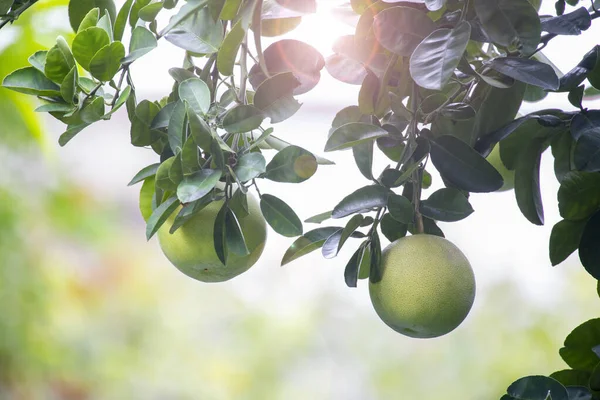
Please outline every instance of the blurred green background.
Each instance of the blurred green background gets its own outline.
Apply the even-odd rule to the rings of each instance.
[[[557,352],[568,331],[598,313],[600,304],[593,281],[578,264],[576,257],[552,270],[542,247],[529,244],[533,237],[510,238],[510,229],[530,229],[517,213],[516,206],[499,212],[500,204],[515,203],[511,196],[476,201],[481,211],[471,224],[454,224],[445,231],[470,257],[481,283],[473,311],[465,323],[454,332],[440,339],[422,341],[401,337],[382,324],[372,310],[364,282],[355,290],[344,287],[342,275],[346,254],[332,264],[315,255],[283,269],[277,265],[289,241],[270,233],[269,249],[256,267],[233,282],[213,285],[191,281],[169,265],[155,242],[145,243],[143,222],[136,205],[137,188],[126,188],[126,181],[151,158],[135,159],[126,152],[128,129],[125,117],[104,125],[61,150],[55,143],[61,125],[33,114],[35,100],[0,88],[0,322],[0,399],[422,399],[498,399],[512,380],[525,375],[550,373],[565,367]],[[27,57],[37,50],[51,46],[57,34],[67,35],[66,0],[45,0],[36,5],[13,26],[0,31],[0,78],[27,63]],[[325,170],[313,185],[287,191],[305,218],[324,207],[315,197],[308,201],[300,193],[324,186],[341,170]],[[309,107],[297,118],[327,126],[338,104],[333,104],[325,117]],[[309,147],[321,148],[327,128],[312,137]],[[474,233],[474,227],[503,233],[492,240],[481,230]],[[540,243],[546,243],[551,225],[544,231],[536,230]],[[327,204],[334,204],[339,192],[324,195]],[[493,220],[509,214],[509,221]],[[535,273],[519,273],[532,267]]]

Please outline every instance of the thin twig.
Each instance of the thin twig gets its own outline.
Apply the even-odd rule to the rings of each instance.
[[[30,7],[35,4],[38,0],[31,0],[31,1],[22,5],[17,9],[7,15],[7,18],[0,22],[0,30],[10,22],[11,23],[17,20],[23,12],[24,12]]]

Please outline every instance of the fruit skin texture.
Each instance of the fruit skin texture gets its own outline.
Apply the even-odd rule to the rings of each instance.
[[[504,181],[503,186],[496,192],[501,192],[510,190],[514,189],[515,171],[508,170],[501,160],[500,154],[499,145],[496,145],[488,156],[487,160],[501,175]]]
[[[227,266],[223,265],[215,252],[213,235],[215,218],[223,204],[223,200],[212,202],[198,213],[172,234],[169,231],[179,210],[173,213],[158,231],[159,242],[162,250],[171,263],[186,275],[203,282],[221,282],[226,281],[246,271],[255,264],[261,255],[264,248],[267,235],[266,222],[262,216],[258,202],[252,195],[248,193],[247,198],[249,214],[244,218],[240,218],[239,222],[250,254],[243,257],[228,251]]]
[[[382,278],[378,283],[369,283],[369,290],[372,303],[378,315],[386,324],[399,333],[416,338],[431,338],[441,336],[454,330],[467,316],[473,304],[475,295],[475,278],[469,262],[460,249],[444,238],[426,234],[418,234],[399,239],[387,246],[382,252],[381,265],[383,269]]]

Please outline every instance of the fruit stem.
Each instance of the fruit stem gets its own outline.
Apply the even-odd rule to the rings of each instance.
[[[422,188],[422,173],[423,169],[418,167],[413,174],[414,185],[413,196],[413,203],[415,212],[416,226],[418,234],[424,234],[424,226],[422,214],[420,212],[420,200]]]

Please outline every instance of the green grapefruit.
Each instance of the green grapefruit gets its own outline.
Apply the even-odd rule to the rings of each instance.
[[[419,234],[397,239],[383,250],[381,259],[382,279],[376,283],[370,282],[369,289],[371,300],[377,314],[386,324],[399,333],[416,338],[431,338],[441,336],[454,330],[467,316],[473,304],[475,295],[475,278],[469,262],[462,252],[451,242],[441,237],[425,234]]]
[[[507,169],[507,168],[502,161],[500,156],[499,143],[493,149],[491,153],[488,155],[487,160],[500,174],[503,178],[504,182],[503,186],[496,191],[500,192],[509,190],[514,189],[515,171]]]
[[[214,201],[196,214],[182,226],[172,234],[169,231],[179,210],[173,213],[158,231],[159,242],[162,250],[171,263],[186,275],[203,282],[220,282],[228,280],[246,271],[256,263],[263,251],[267,234],[266,223],[261,213],[259,205],[254,197],[248,193],[247,197],[248,209],[248,216],[238,219],[249,251],[249,255],[241,256],[229,251],[227,257],[227,265],[223,265],[215,252],[213,235],[215,219],[224,201]]]

